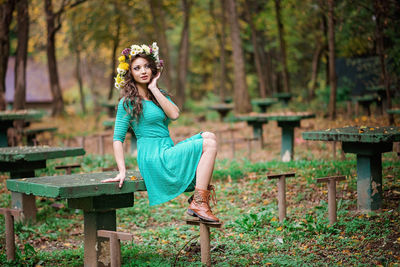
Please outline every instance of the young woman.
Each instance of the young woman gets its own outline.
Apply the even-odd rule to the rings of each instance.
[[[119,182],[119,188],[123,185],[126,173],[123,148],[123,144],[128,127],[132,127],[137,138],[138,154],[137,158],[139,169],[147,188],[150,205],[162,204],[176,197],[185,191],[195,190],[193,196],[189,200],[188,214],[207,221],[218,222],[219,220],[212,212],[209,205],[210,191],[214,189],[210,184],[217,152],[217,144],[215,135],[210,132],[201,132],[175,145],[171,139],[168,127],[169,120],[176,120],[179,116],[179,109],[171,100],[168,94],[156,86],[161,74],[162,60],[159,60],[157,43],[150,45],[133,45],[123,51],[119,60],[118,73],[115,86],[122,91],[122,97],[118,105],[114,131],[113,143],[114,153],[119,172],[115,178],[103,180],[103,182]]]

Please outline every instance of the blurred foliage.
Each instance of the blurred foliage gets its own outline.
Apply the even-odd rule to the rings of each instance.
[[[109,76],[111,72],[112,45],[116,35],[118,21],[120,21],[120,38],[118,52],[134,43],[150,43],[156,40],[156,29],[152,21],[150,6],[148,1],[129,0],[107,0],[99,1],[87,0],[86,2],[68,11],[61,17],[62,27],[57,37],[56,48],[61,72],[66,71],[73,72],[69,58],[74,58],[73,48],[78,46],[81,51],[84,85],[88,90],[87,94],[96,94],[104,99],[109,89]],[[207,1],[194,0],[190,14],[190,31],[189,68],[187,80],[187,98],[199,99],[211,92],[217,93],[221,74],[219,54],[221,54],[217,31],[221,31],[221,18],[224,14],[220,1],[206,0]],[[311,63],[317,42],[326,42],[326,35],[320,25],[327,12],[324,1],[310,0],[299,1],[293,0],[281,0],[282,16],[287,46],[288,66],[294,93],[307,97],[311,78]],[[335,11],[337,56],[348,58],[376,56],[376,27],[372,1],[363,0],[357,1],[343,0],[337,2]],[[252,11],[252,20],[261,38],[264,51],[271,56],[273,72],[279,72],[281,68],[278,58],[279,42],[275,13],[274,1],[251,0],[262,8]],[[183,18],[182,3],[178,0],[164,0],[159,2],[164,14],[171,62],[166,62],[171,66],[173,79],[177,79],[176,68]],[[45,63],[46,29],[43,1],[31,0],[29,9],[31,18],[29,49],[29,55],[36,60]],[[389,69],[395,83],[400,70],[400,37],[398,29],[400,23],[396,15],[400,5],[391,2],[392,7],[385,19],[385,42]],[[244,15],[245,0],[236,0],[246,65],[247,83],[251,97],[258,97],[258,79],[254,62],[254,50],[251,40],[251,32],[249,24]],[[229,32],[229,23],[225,26],[226,43],[224,48],[227,53],[227,95],[232,95],[233,65],[231,58],[232,50]],[[326,74],[327,52],[322,53],[318,79],[320,95],[326,93]],[[11,53],[15,55],[16,45],[16,23],[14,19],[11,28]],[[76,101],[77,94],[67,94],[68,101]],[[61,1],[53,1],[55,12],[59,8]],[[78,86],[63,89],[78,90]],[[211,15],[211,9],[215,16],[215,20]],[[175,88],[166,88],[172,92]]]

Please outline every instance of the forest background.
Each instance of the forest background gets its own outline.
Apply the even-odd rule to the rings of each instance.
[[[375,81],[364,86],[381,85],[398,88],[400,68],[400,34],[397,30],[400,26],[400,5],[397,1],[355,0],[326,1],[318,0],[273,0],[269,1],[251,0],[229,0],[207,1],[183,0],[104,0],[100,1],[84,0],[69,1],[35,0],[12,1],[2,0],[2,54],[0,99],[4,98],[6,89],[5,80],[8,56],[16,57],[15,76],[14,109],[25,107],[25,85],[23,69],[19,65],[26,66],[27,58],[47,65],[53,104],[53,115],[64,112],[64,103],[79,102],[83,112],[99,106],[99,102],[119,97],[113,85],[118,56],[123,49],[133,44],[151,43],[156,40],[161,50],[160,55],[166,63],[161,85],[173,94],[180,108],[192,100],[198,100],[213,93],[222,100],[226,97],[233,97],[236,112],[251,112],[250,98],[271,96],[278,92],[292,92],[297,96],[296,100],[316,109],[328,109],[328,102],[331,118],[335,117],[337,103],[347,100],[351,94],[363,94],[355,91],[352,83],[336,84],[337,73],[329,73],[330,58],[374,59],[375,63],[369,66],[376,75]],[[60,85],[59,76],[70,77],[69,82]],[[392,104],[389,96],[389,109]],[[8,54],[6,40],[9,44]]]

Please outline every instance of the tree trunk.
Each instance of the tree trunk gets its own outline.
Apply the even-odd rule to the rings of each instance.
[[[49,77],[50,83],[50,87],[52,94],[53,100],[52,115],[58,115],[64,112],[64,103],[61,88],[59,82],[55,49],[55,35],[61,25],[55,26],[55,15],[53,12],[52,4],[52,0],[45,0],[45,8],[47,27],[47,41],[46,48],[48,64]]]
[[[259,95],[262,99],[266,97],[267,88],[266,81],[264,77],[265,75],[265,71],[263,70],[263,66],[262,57],[260,51],[260,50],[257,39],[258,39],[256,29],[252,20],[252,17],[250,13],[250,10],[254,10],[254,5],[251,4],[253,4],[250,0],[246,0],[245,3],[245,12],[251,31],[251,37],[253,46],[254,54],[254,59],[257,72],[257,74],[259,82]]]
[[[114,90],[115,90],[114,85],[115,84],[114,77],[116,76],[117,58],[116,54],[119,46],[120,40],[120,38],[121,18],[119,14],[119,10],[117,2],[114,2],[114,8],[115,14],[113,15],[117,16],[116,29],[116,34],[113,40],[112,49],[112,58],[110,66],[111,66],[110,81],[110,86],[109,90],[108,99],[110,100],[112,99]]]
[[[176,99],[177,104],[179,108],[183,109],[185,101],[185,96],[186,82],[188,67],[189,57],[189,22],[190,16],[191,0],[182,0],[182,5],[184,17],[184,21],[181,36],[178,59],[179,64],[178,65],[178,81]]]
[[[329,115],[332,120],[336,118],[336,98],[337,84],[335,66],[335,43],[334,8],[334,0],[328,0],[328,35],[329,57],[329,70],[330,90],[329,111]]]
[[[251,105],[246,82],[246,78],[244,58],[240,36],[238,18],[236,10],[236,5],[235,0],[227,0],[227,5],[229,17],[231,28],[231,35],[233,52],[232,56],[234,65],[234,111],[237,113],[246,113],[251,111]]]
[[[284,28],[281,19],[281,10],[280,1],[282,0],[275,0],[276,19],[277,21],[278,29],[280,44],[280,58],[283,70],[282,69],[282,74],[284,89],[285,92],[290,92],[290,81],[287,64],[286,47],[286,43],[284,39]]]
[[[150,4],[151,13],[153,18],[154,28],[156,32],[159,45],[160,49],[160,59],[164,59],[164,64],[163,71],[165,74],[161,77],[161,81],[164,82],[168,90],[172,92],[177,92],[173,87],[172,82],[172,73],[171,71],[172,67],[172,63],[169,56],[169,48],[166,35],[165,22],[164,14],[162,9],[163,1],[159,0],[149,0]]]
[[[374,0],[374,11],[376,19],[376,33],[377,53],[379,57],[380,61],[381,69],[381,77],[383,80],[386,92],[387,100],[387,109],[391,109],[392,105],[391,101],[390,84],[390,78],[386,68],[385,56],[386,58],[384,39],[385,38],[384,33],[385,27],[384,22],[385,18],[385,14],[388,14],[388,7],[386,2],[382,1]],[[394,118],[393,114],[388,114],[389,124],[394,125]]]
[[[80,50],[78,49],[75,50],[76,60],[76,65],[75,72],[76,78],[78,82],[80,95],[82,112],[85,114],[87,113],[85,97],[83,89],[83,85],[81,71],[81,65]]]
[[[9,27],[11,23],[12,19],[12,15],[15,5],[16,0],[9,0],[7,1],[2,1],[2,4],[0,6],[0,24],[1,22],[0,29],[0,110],[5,110],[6,108],[5,91],[6,93],[6,84],[5,82],[8,63],[9,53],[9,46],[10,48],[9,39]]]
[[[323,46],[318,38],[318,36],[316,42],[316,47],[314,53],[312,61],[312,68],[311,83],[309,95],[309,100],[312,100],[315,96],[315,91],[317,84],[317,80],[319,69],[319,65]]]
[[[18,40],[16,56],[15,65],[15,81],[14,98],[14,102],[13,109],[16,110],[24,109],[26,101],[26,75],[27,57],[27,53],[29,34],[29,19],[28,4],[28,0],[19,0],[16,5],[17,12],[18,30]]]

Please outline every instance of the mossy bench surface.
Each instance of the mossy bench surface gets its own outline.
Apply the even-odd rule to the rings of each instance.
[[[52,198],[77,198],[107,195],[116,195],[136,192],[137,191],[146,191],[146,188],[143,179],[138,171],[128,171],[122,188],[119,188],[117,182],[109,183],[101,183],[102,180],[115,177],[119,172],[104,172],[100,173],[78,174],[55,176],[38,177],[33,179],[29,178],[19,179],[11,179],[7,180],[7,187],[10,191]]]
[[[304,119],[310,118],[314,118],[315,114],[304,112],[286,112],[284,113],[257,113],[245,115],[238,115],[236,118],[243,121],[263,121],[267,120],[286,121],[298,121]]]
[[[0,148],[0,161],[7,162],[15,162],[23,160],[26,161],[35,161],[51,159],[59,158],[64,157],[85,155],[85,149],[78,147],[60,147],[38,146],[35,147],[6,147]]]
[[[398,109],[388,109],[387,112],[389,114],[400,114],[400,108]]]
[[[377,100],[377,97],[374,95],[365,95],[363,96],[353,96],[352,99],[354,102],[371,102]]]
[[[350,142],[371,143],[392,142],[396,142],[400,141],[400,127],[384,127],[362,126],[359,127],[355,126],[348,126],[350,127],[337,128],[333,129],[321,130],[317,131],[303,132],[302,136],[304,140],[336,141]]]
[[[0,121],[9,120],[16,120],[31,119],[29,120],[35,119],[39,119],[43,117],[43,113],[35,110],[26,110],[10,111],[6,110],[8,111],[0,111]]]

